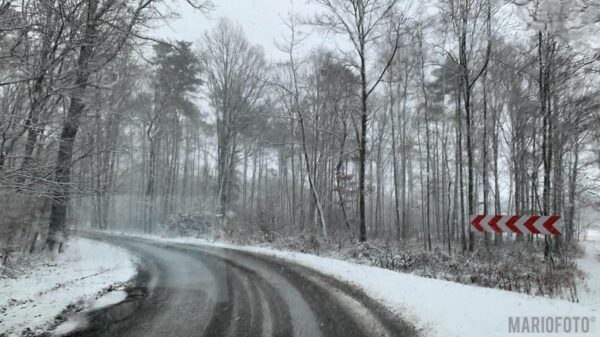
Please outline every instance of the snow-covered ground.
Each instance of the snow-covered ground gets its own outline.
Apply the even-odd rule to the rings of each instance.
[[[151,239],[176,243],[209,245],[235,249],[272,256],[312,268],[357,286],[370,296],[415,325],[424,336],[433,337],[527,336],[544,334],[528,334],[509,333],[509,317],[586,317],[591,321],[589,333],[551,334],[555,336],[596,336],[600,331],[597,321],[600,315],[600,233],[592,232],[583,243],[585,254],[578,264],[589,275],[585,285],[579,288],[580,303],[572,303],[564,300],[547,298],[426,278],[330,258],[288,251],[281,251],[263,247],[242,247],[229,244],[209,242],[201,239],[180,238],[172,239],[141,236]],[[65,251],[51,266],[45,266],[15,280],[0,280],[0,337],[4,331],[12,336],[27,328],[47,327],[68,304],[92,299],[108,285],[128,281],[135,273],[135,263],[126,251],[106,244],[84,239],[73,239]],[[90,301],[86,306],[92,308],[120,301],[124,296],[124,292],[115,292],[94,303]],[[63,331],[77,323],[70,320],[56,330]]]
[[[29,329],[36,335],[53,325],[56,317],[70,304],[78,304],[84,307],[94,308],[115,302],[117,298],[122,298],[122,293],[113,294],[109,293],[95,301],[97,296],[109,287],[126,282],[136,274],[136,261],[126,250],[96,241],[80,238],[73,238],[68,244],[64,252],[50,262],[35,268],[15,279],[0,279],[0,336],[20,336],[22,331]]]
[[[579,297],[581,303],[597,308],[600,308],[600,230],[589,230],[586,239],[582,243],[585,255],[578,261],[579,265],[583,271],[587,273],[587,278],[585,284],[582,285],[583,291]]]
[[[445,281],[425,278],[378,268],[301,254],[277,252],[273,254],[319,270],[356,285],[361,288],[370,296],[380,301],[399,314],[417,325],[426,336],[446,337],[455,336],[465,337],[496,336],[509,336],[509,317],[546,317],[567,316],[596,317],[600,315],[599,307],[573,303],[562,300],[531,296],[512,292],[466,285]],[[514,333],[510,336],[520,336]]]
[[[359,287],[367,294],[415,325],[426,337],[446,337],[545,336],[543,333],[509,333],[509,317],[529,318],[564,317],[584,317],[590,321],[590,330],[586,333],[570,333],[566,336],[599,336],[600,330],[597,321],[600,316],[600,262],[588,255],[579,263],[591,275],[587,281],[589,288],[580,290],[581,303],[574,303],[564,300],[547,298],[500,290],[467,285],[447,281],[425,278],[417,276],[340,260],[295,252],[280,251],[262,247],[243,247],[221,243],[215,243],[200,239],[184,238],[158,238],[158,240],[176,243],[211,245],[269,255],[318,270]],[[586,242],[584,247],[593,247],[600,250],[599,242]],[[565,336],[553,332],[552,336]],[[156,239],[156,237],[141,236],[147,238]]]

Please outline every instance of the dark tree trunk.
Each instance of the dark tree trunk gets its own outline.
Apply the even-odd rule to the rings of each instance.
[[[71,182],[70,178],[74,144],[79,127],[81,117],[85,108],[84,97],[91,72],[90,66],[96,34],[96,11],[98,4],[98,0],[88,0],[86,24],[83,41],[79,51],[76,76],[73,93],[68,111],[59,140],[60,141],[55,169],[55,187],[52,193],[52,199],[49,229],[46,245],[52,251],[58,243],[62,248],[62,243],[65,232],[67,208],[70,197]]]
[[[368,115],[367,106],[368,93],[367,92],[367,87],[366,68],[364,56],[364,42],[361,43],[361,60],[360,65],[361,87],[361,129],[359,149],[359,230],[359,241],[364,243],[367,239],[366,230],[366,220],[365,197],[366,191],[365,184],[366,162],[367,130]]]

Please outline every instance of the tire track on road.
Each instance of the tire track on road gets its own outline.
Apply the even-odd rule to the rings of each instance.
[[[263,255],[222,248],[166,243],[144,239],[93,234],[88,236],[122,246],[138,255],[143,262],[136,287],[130,289],[130,295],[127,300],[114,306],[88,313],[90,324],[85,330],[70,334],[70,336],[87,337],[121,336],[128,337],[200,336],[205,337],[280,337],[311,337],[416,336],[416,330],[355,288],[311,269],[292,264]]]

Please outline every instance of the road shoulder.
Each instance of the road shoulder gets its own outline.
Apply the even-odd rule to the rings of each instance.
[[[113,304],[122,298],[121,288],[136,275],[136,258],[125,250],[108,244],[88,239],[75,237],[69,241],[63,253],[15,278],[0,279],[0,336],[37,336],[55,328],[76,312],[96,309],[101,306]],[[75,327],[77,322],[72,321],[58,329],[65,330],[70,326]]]

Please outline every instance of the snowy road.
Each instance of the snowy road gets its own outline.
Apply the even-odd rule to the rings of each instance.
[[[126,336],[130,337],[147,336],[303,336],[307,337],[364,336],[415,336],[415,330],[359,291],[347,285],[303,267],[267,257],[224,248],[159,243],[142,239],[108,237],[103,235],[102,239],[126,248],[139,257],[144,266],[137,281],[138,287],[131,290],[129,298],[118,305],[90,313],[87,330],[76,333],[71,336]]]

